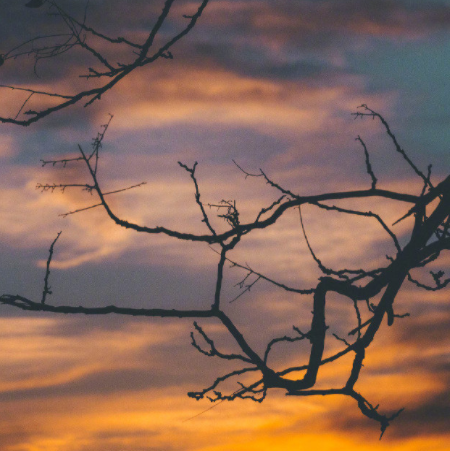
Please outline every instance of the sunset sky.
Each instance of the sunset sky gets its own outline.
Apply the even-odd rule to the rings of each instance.
[[[78,189],[42,193],[37,183],[91,183],[86,168],[77,163],[42,167],[41,160],[78,156],[78,144],[87,150],[102,125],[113,115],[102,146],[98,178],[105,192],[146,181],[146,185],[108,198],[119,217],[151,227],[161,226],[199,234],[208,232],[195,201],[193,182],[177,161],[191,166],[197,161],[197,176],[204,205],[235,199],[243,222],[249,222],[280,195],[261,178],[245,177],[232,160],[252,174],[262,170],[273,180],[298,195],[371,188],[358,135],[365,139],[379,187],[419,195],[423,184],[393,147],[379,121],[351,116],[362,103],[382,114],[415,164],[423,171],[432,163],[432,182],[439,182],[450,172],[450,0],[211,0],[194,29],[172,48],[173,60],[163,58],[130,74],[92,106],[75,105],[27,127],[0,123],[0,294],[17,294],[40,301],[49,246],[61,230],[52,261],[49,303],[63,305],[187,308],[208,308],[213,300],[218,255],[208,245],[137,233],[117,227],[100,207],[65,217],[59,215],[98,203],[96,196]],[[233,363],[203,356],[191,346],[192,320],[29,314],[0,305],[0,450],[7,451],[299,451],[450,451],[450,340],[449,290],[427,293],[406,281],[396,301],[396,313],[411,313],[392,327],[383,326],[367,354],[357,389],[385,413],[405,408],[379,442],[379,425],[363,416],[353,400],[336,397],[290,397],[274,389],[262,404],[246,400],[217,404],[188,398],[187,392],[203,390],[220,375],[236,369]],[[312,297],[285,292],[262,280],[235,302],[245,271],[226,267],[223,307],[252,345],[262,354],[270,339],[292,333],[292,325],[308,330],[311,319]],[[339,215],[308,206],[301,209],[308,238],[319,259],[329,267],[375,268],[396,252],[389,237],[376,221]],[[278,281],[297,288],[313,288],[321,274],[305,243],[297,210],[291,210],[269,229],[248,234],[229,256]],[[94,86],[95,81],[78,78],[96,63],[77,49],[55,58],[40,61],[34,75],[32,58],[7,59],[0,69],[0,84],[68,94]],[[162,0],[89,0],[86,23],[102,33],[143,41],[162,8]],[[0,55],[36,36],[65,30],[46,8],[24,8],[25,1],[4,2],[0,16]],[[350,301],[334,295],[327,304],[328,356],[343,345],[330,334],[344,335],[358,324]],[[380,214],[388,225],[408,211],[404,204],[374,198],[338,204]],[[179,0],[156,41],[164,42],[187,22],[181,15],[194,13],[199,3]],[[349,375],[350,358],[322,368],[319,386],[340,387]],[[0,88],[0,117],[15,117],[29,93]],[[282,367],[305,364],[306,348],[292,344],[277,348],[276,364]],[[235,350],[218,320],[200,320],[200,324],[226,349]],[[87,2],[83,0],[61,0],[59,5],[81,19]],[[129,61],[131,55],[96,41],[99,50],[116,61]],[[445,253],[428,269],[450,271],[450,256]],[[404,221],[392,228],[405,243],[412,222]],[[217,228],[224,231],[227,226],[214,207],[207,210]],[[34,95],[25,109],[41,108],[48,101]],[[239,388],[235,380],[222,388],[229,393]],[[417,271],[415,275],[429,283],[430,273]]]

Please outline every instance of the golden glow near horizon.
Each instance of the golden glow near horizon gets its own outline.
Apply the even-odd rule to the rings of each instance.
[[[386,438],[378,443],[376,431],[360,419],[354,403],[340,399],[296,399],[273,395],[262,405],[240,401],[221,404],[197,417],[191,418],[211,406],[209,402],[196,403],[185,396],[185,391],[197,383],[173,385],[173,374],[158,388],[144,379],[152,380],[158,372],[167,372],[167,355],[174,356],[174,364],[180,373],[192,358],[176,352],[177,340],[184,340],[178,325],[153,325],[142,322],[107,331],[84,328],[84,332],[66,336],[67,327],[78,329],[71,319],[9,319],[1,320],[2,340],[2,384],[0,388],[4,426],[14,431],[20,426],[31,435],[20,447],[4,445],[7,450],[105,449],[166,447],[212,451],[229,449],[278,450],[307,446],[330,451],[342,447],[367,450],[421,450],[431,446],[438,450],[445,450],[446,442],[437,436],[400,438]],[[395,403],[409,403],[410,408],[431,394],[444,388],[439,381],[420,373],[390,374],[366,378],[361,388],[373,396],[383,395]],[[373,359],[368,357],[368,371],[385,370],[396,366],[383,359]],[[137,378],[133,369],[142,369],[143,377]],[[342,423],[343,433],[337,425],[347,417],[348,424]],[[386,353],[384,347],[369,354]],[[143,351],[149,359],[141,361]],[[119,377],[130,378],[129,384]]]

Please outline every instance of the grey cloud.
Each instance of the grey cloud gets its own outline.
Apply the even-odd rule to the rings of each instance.
[[[173,160],[173,164],[186,153],[186,149],[195,149],[195,157],[199,162],[199,171],[202,171],[204,161],[208,161],[214,164],[223,164],[232,165],[232,159],[253,164],[264,165],[275,153],[278,155],[288,151],[290,145],[294,145],[288,137],[277,137],[249,127],[237,127],[214,125],[202,128],[196,125],[190,125],[177,123],[167,126],[162,126],[155,130],[142,130],[129,132],[125,131],[118,139],[110,143],[105,140],[105,148],[109,152],[111,146],[113,152],[120,154],[131,148],[135,154],[158,155],[164,155]],[[184,173],[180,171],[180,180],[184,177]]]
[[[250,34],[258,33],[265,34],[269,37],[286,40],[293,42],[312,34],[316,34],[324,38],[333,39],[328,33],[340,32],[362,34],[378,34],[383,35],[389,32],[407,36],[419,30],[440,30],[450,22],[450,7],[436,2],[427,2],[415,3],[390,0],[371,0],[363,2],[356,0],[345,0],[337,2],[328,0],[310,1],[306,0],[295,2],[287,0],[275,3],[266,1],[236,2],[236,14],[231,14],[234,10],[227,5],[229,14],[224,14],[225,10],[219,2],[216,6],[212,5],[208,14],[212,19],[212,23],[217,24],[225,28],[229,27],[236,33],[246,33]]]
[[[450,393],[447,391],[443,391],[414,408],[406,408],[397,421],[397,424],[393,423],[393,435],[399,439],[416,436],[431,434],[442,434],[444,435],[448,433],[448,420],[450,417]]]
[[[444,435],[448,433],[448,420],[450,413],[450,397],[448,391],[442,391],[412,407],[407,405],[400,405],[396,408],[405,408],[398,418],[394,420],[386,431],[384,440],[400,440],[432,434],[440,435]],[[375,437],[378,432],[377,424],[360,415],[356,406],[345,414],[342,411],[330,413],[327,416],[330,422],[330,427],[336,430],[350,434],[354,433],[358,435],[362,434]],[[393,413],[394,409],[388,411],[384,410],[386,414]]]
[[[335,2],[328,0],[295,2],[284,0],[276,3],[263,0],[210,3],[193,32],[173,49],[175,57],[186,63],[197,59],[202,64],[212,63],[252,76],[256,75],[284,79],[313,78],[319,76],[326,76],[339,69],[314,53],[318,50],[328,52],[350,46],[349,37],[363,38],[374,35],[382,38],[401,37],[413,37],[417,35],[446,29],[450,21],[450,6],[434,2],[411,3],[388,0],[372,0],[368,1],[350,0]],[[90,2],[87,14],[87,23],[97,28],[100,32],[115,36],[146,32],[156,19],[162,8],[162,2],[135,2],[124,11],[124,2],[115,0],[110,2],[98,1]],[[42,29],[57,33],[66,32],[63,24],[55,23],[55,19],[40,10],[29,10],[13,1],[0,21],[0,39],[3,53],[9,48],[34,36],[42,35]],[[39,72],[45,81],[55,81],[85,72],[88,66],[97,63],[82,52],[77,50],[60,57],[39,63]],[[19,62],[7,61],[2,68],[2,83],[17,83],[32,79],[32,61],[28,57]],[[188,2],[177,3],[167,25],[161,32],[163,40],[181,28],[185,22],[181,15],[194,6]],[[66,1],[61,5],[80,19],[84,12],[80,2]],[[105,52],[115,61],[126,59],[124,46],[117,45],[112,52]],[[271,50],[275,44],[277,51]]]
[[[4,422],[8,425],[0,430],[0,449],[12,449],[24,443],[30,443],[35,437],[35,433],[31,432],[27,426],[22,419],[12,417],[6,413],[2,413],[2,418]]]
[[[89,374],[67,383],[27,389],[1,392],[0,399],[4,401],[10,401],[24,399],[44,398],[55,397],[66,397],[97,394],[96,395],[103,396],[114,393],[140,391],[163,386],[168,387],[182,383],[186,384],[185,374],[173,375],[162,374],[156,370],[146,371],[142,369],[112,369]]]
[[[322,61],[311,59],[303,59],[299,56],[292,58],[285,58],[283,51],[280,56],[269,53],[263,46],[261,46],[256,43],[252,44],[250,39],[249,44],[239,44],[234,45],[223,41],[214,42],[212,39],[207,42],[194,42],[192,53],[198,56],[204,66],[213,68],[218,64],[224,68],[246,76],[255,77],[263,77],[272,79],[285,80],[293,79],[297,80],[308,79],[312,79],[319,76],[331,75],[330,69],[326,63]]]
[[[373,37],[389,40],[395,39],[423,37],[435,31],[445,31],[450,21],[450,7],[438,3],[414,4],[389,0],[374,0],[362,2],[357,0],[331,1],[293,1],[280,2],[256,1],[211,4],[194,35],[181,45],[190,47],[194,41],[195,51],[183,51],[183,55],[201,55],[210,62],[246,75],[256,75],[279,79],[314,79],[318,76],[325,78],[343,69],[330,62],[336,53],[359,47]]]
[[[428,314],[431,310],[429,306],[424,305],[422,311],[415,312],[415,317],[408,320],[408,326],[402,328],[396,339],[399,343],[403,343],[412,346],[423,347],[428,346],[432,346],[436,344],[445,342],[450,328],[450,313],[445,307],[443,311],[439,311],[439,316],[431,316]]]
[[[192,348],[189,343],[189,337],[187,333],[183,343],[179,337],[159,345],[155,345],[137,352],[134,358],[139,367],[133,368],[120,368],[120,361],[117,368],[113,367],[91,372],[87,374],[70,381],[23,389],[6,390],[0,393],[0,400],[4,402],[18,402],[22,400],[30,401],[36,399],[63,398],[95,395],[101,397],[147,391],[154,391],[158,389],[172,389],[178,394],[194,390],[200,390],[210,385],[218,375],[227,373],[233,369],[225,368],[222,363],[215,364]]]
[[[352,36],[360,39],[368,36],[391,37],[413,37],[421,33],[445,30],[450,21],[450,6],[431,2],[413,4],[388,0],[373,0],[362,2],[357,0],[331,1],[296,1],[269,2],[265,0],[210,3],[193,32],[173,49],[175,57],[182,60],[199,59],[203,65],[208,58],[216,64],[252,75],[258,74],[276,78],[312,78],[329,72],[329,63],[311,54],[319,50],[336,49],[349,45],[348,38]],[[104,1],[90,2],[87,14],[87,24],[111,36],[130,36],[136,33],[145,33],[154,22],[162,9],[162,2],[135,2],[124,11],[124,2],[113,0],[106,5]],[[43,30],[59,33],[66,32],[63,24],[55,23],[55,19],[40,10],[29,10],[13,1],[2,18],[0,30],[1,52],[35,36],[41,35]],[[75,51],[61,57],[44,61],[39,67],[39,72],[46,81],[53,81],[84,72],[87,66],[95,64],[95,60],[86,57],[85,52]],[[27,80],[32,74],[32,60],[26,58],[20,60],[21,70],[17,70],[19,62],[7,61],[2,68],[2,82],[15,83]],[[177,3],[167,25],[161,32],[161,38],[164,39],[181,28],[185,22],[181,15],[194,6],[188,2]],[[84,7],[79,2],[67,1],[61,5],[77,17],[83,17]],[[106,51],[114,62],[126,58],[124,45],[113,46],[113,53]],[[274,52],[269,50],[275,45],[279,48]],[[277,54],[284,58],[275,62]]]

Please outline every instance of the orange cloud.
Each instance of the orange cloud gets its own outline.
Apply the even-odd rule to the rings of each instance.
[[[349,112],[364,101],[372,101],[374,107],[385,107],[393,100],[386,98],[360,98],[358,91],[362,85],[362,80],[353,80],[351,90],[345,82],[338,86],[317,88],[302,84],[267,80],[247,77],[230,72],[209,68],[199,69],[188,64],[189,71],[184,64],[176,65],[169,71],[165,68],[156,66],[151,70],[137,73],[122,81],[113,99],[107,96],[102,106],[103,111],[111,109],[110,102],[114,100],[115,128],[119,130],[135,130],[146,127],[152,129],[169,124],[185,123],[212,126],[213,124],[247,126],[277,134],[282,134],[289,130],[309,133],[323,129],[335,118],[337,112]],[[148,92],[144,99],[142,92]]]

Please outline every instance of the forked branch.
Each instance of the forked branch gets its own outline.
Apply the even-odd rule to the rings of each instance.
[[[211,308],[186,310],[174,309],[139,309],[110,305],[96,308],[49,305],[45,297],[51,293],[49,282],[50,266],[56,240],[50,246],[42,300],[38,302],[16,295],[5,294],[0,297],[0,303],[28,311],[94,315],[116,314],[151,317],[208,318],[219,322],[239,351],[226,353],[218,347],[214,336],[206,333],[204,328],[195,321],[191,341],[195,349],[204,355],[241,365],[216,378],[209,386],[199,391],[190,392],[189,396],[198,400],[207,397],[212,401],[233,400],[239,398],[262,402],[271,388],[283,389],[288,396],[317,396],[340,395],[354,399],[361,413],[379,424],[382,436],[391,422],[401,413],[401,409],[389,415],[382,413],[354,388],[363,373],[364,360],[384,321],[392,327],[395,320],[408,315],[396,313],[396,298],[405,280],[409,280],[421,289],[432,290],[444,289],[450,282],[442,270],[430,271],[435,287],[420,282],[410,274],[413,270],[420,271],[431,262],[436,263],[441,255],[450,248],[450,175],[434,187],[429,180],[412,162],[381,115],[365,106],[357,115],[378,118],[384,126],[395,148],[422,179],[425,189],[417,196],[378,188],[364,141],[358,137],[365,150],[366,158],[366,169],[372,180],[371,189],[324,193],[307,196],[300,195],[272,180],[261,170],[261,175],[268,184],[283,195],[266,206],[262,207],[254,222],[243,223],[235,201],[225,200],[209,204],[224,221],[226,230],[219,232],[214,226],[201,198],[195,163],[192,167],[179,163],[193,180],[195,201],[200,210],[200,219],[206,226],[209,233],[192,234],[161,227],[147,227],[125,221],[113,212],[105,199],[107,195],[117,193],[128,188],[104,192],[100,186],[97,170],[99,152],[106,128],[94,142],[92,153],[87,153],[80,147],[81,157],[44,161],[44,164],[62,165],[84,163],[89,172],[90,182],[85,184],[68,184],[38,185],[45,192],[77,186],[95,194],[100,201],[94,206],[77,209],[74,214],[100,205],[116,224],[142,233],[167,235],[178,239],[219,245],[216,251],[218,260]],[[335,213],[374,219],[394,244],[396,254],[387,258],[385,267],[351,269],[326,267],[311,246],[301,217],[301,226],[312,257],[323,273],[313,288],[292,288],[230,258],[229,254],[245,236],[256,230],[268,229],[287,212],[308,204]],[[263,280],[288,293],[298,302],[297,296],[303,296],[301,304],[309,303],[312,307],[310,327],[305,332],[294,326],[295,334],[281,334],[269,340],[260,354],[238,327],[232,317],[224,311],[222,299],[225,263],[230,263],[232,268],[244,271],[244,276],[237,286],[241,292],[233,299],[242,298],[259,281]],[[393,230],[379,214],[324,203],[374,197],[395,200],[401,205],[408,204],[408,210],[403,217],[413,216],[415,220],[406,243],[401,246]],[[354,312],[354,324],[348,332],[348,339],[333,333],[332,320],[327,312],[327,299],[334,294],[342,295],[344,302],[350,302]],[[315,389],[323,366],[333,364],[348,354],[354,357],[344,386]],[[307,358],[299,365],[276,369],[271,362],[281,342],[292,347],[301,343],[309,349]],[[227,395],[218,389],[226,382],[253,375],[253,380],[237,381],[238,388]],[[332,333],[342,347],[339,351],[327,356],[326,339]]]
[[[121,80],[131,73],[160,59],[173,59],[172,47],[192,30],[206,7],[209,0],[200,0],[194,14],[182,16],[187,21],[184,27],[161,44],[156,47],[155,40],[162,27],[169,19],[169,14],[177,0],[165,0],[164,5],[161,12],[148,31],[146,38],[141,43],[122,37],[110,37],[87,25],[87,13],[86,8],[82,20],[78,20],[71,14],[63,9],[57,1],[47,0],[45,4],[51,15],[60,20],[67,30],[65,33],[41,35],[30,39],[18,45],[0,56],[0,66],[7,64],[12,60],[20,59],[25,56],[34,58],[34,71],[37,75],[37,66],[40,61],[51,58],[55,58],[74,49],[79,49],[86,52],[101,68],[88,67],[86,74],[80,74],[81,78],[90,79],[94,78],[101,81],[100,86],[93,88],[88,88],[72,94],[42,91],[25,86],[0,85],[0,89],[8,89],[19,92],[25,92],[29,93],[25,101],[19,101],[18,112],[13,116],[0,116],[0,122],[26,126],[38,121],[51,114],[81,102],[86,107],[98,100]],[[124,62],[112,63],[106,55],[107,51],[115,52],[117,46],[124,46],[128,48],[131,62]],[[38,106],[33,109],[23,110],[32,98],[42,98],[44,105],[47,98],[57,99],[61,101],[52,106]]]

